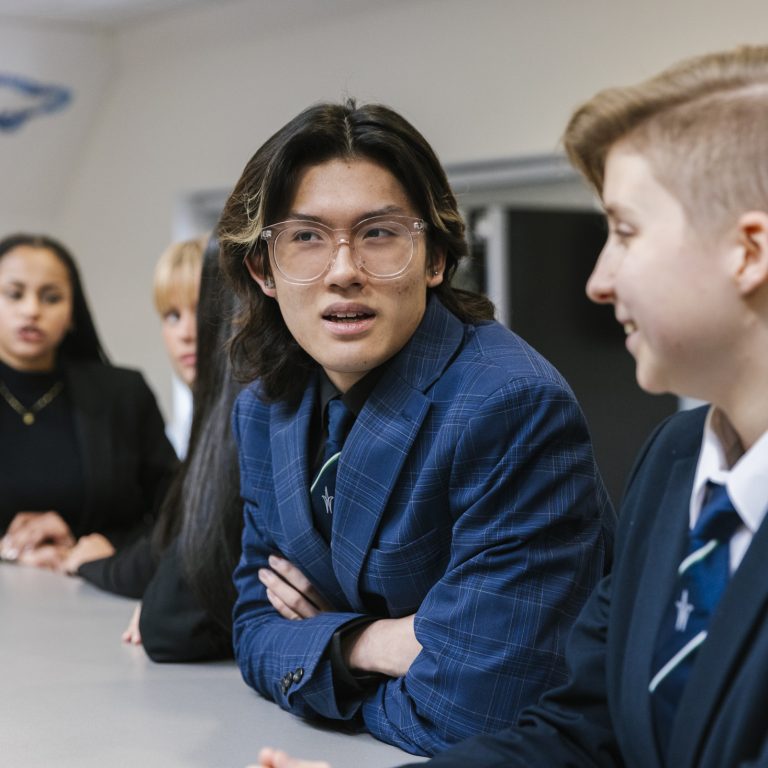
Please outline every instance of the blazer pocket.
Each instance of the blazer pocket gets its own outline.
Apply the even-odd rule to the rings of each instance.
[[[405,544],[379,541],[377,546],[371,549],[367,562],[363,569],[364,579],[363,592],[383,597],[390,616],[396,617],[414,613],[419,607],[427,593],[444,574],[450,555],[451,531],[448,527],[430,530],[416,539]]]

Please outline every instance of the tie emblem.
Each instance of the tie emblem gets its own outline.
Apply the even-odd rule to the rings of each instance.
[[[333,511],[333,502],[334,496],[329,493],[327,484],[324,489],[324,492],[321,497],[325,505],[325,511],[327,515],[332,515]]]
[[[675,602],[677,613],[675,625],[675,630],[679,632],[685,632],[691,612],[694,610],[694,606],[689,601],[689,593],[687,589],[684,589],[679,600]]]

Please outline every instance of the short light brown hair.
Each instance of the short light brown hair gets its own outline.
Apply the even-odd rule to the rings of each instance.
[[[564,133],[565,149],[572,163],[600,193],[603,185],[606,159],[611,148],[620,141],[643,155],[650,164],[655,176],[682,204],[690,221],[711,231],[747,210],[768,210],[768,46],[743,46],[732,50],[705,55],[684,61],[635,86],[612,88],[602,91],[575,111]]]
[[[187,305],[196,305],[199,292],[203,253],[208,241],[208,234],[192,239],[173,243],[166,248],[159,258],[155,268],[153,283],[153,295],[156,308],[161,317],[173,308],[173,301],[180,301]]]

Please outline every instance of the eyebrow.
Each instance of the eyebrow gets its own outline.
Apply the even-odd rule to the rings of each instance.
[[[35,290],[42,291],[58,290],[56,291],[64,290],[64,286],[56,283],[48,283],[40,286]],[[5,285],[11,286],[17,288],[23,288],[25,289],[29,287],[28,283],[14,279],[10,279]]]
[[[610,219],[632,217],[633,211],[629,208],[620,204],[608,204],[603,206],[603,210],[606,216]]]
[[[402,207],[395,205],[389,205],[384,207],[362,213],[357,220],[362,221],[370,218],[387,215],[405,215],[406,211]],[[289,220],[294,219],[317,222],[328,226],[327,221],[320,217],[314,215],[292,210],[288,212],[287,216]]]

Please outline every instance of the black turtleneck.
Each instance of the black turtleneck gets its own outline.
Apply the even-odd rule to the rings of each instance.
[[[28,426],[1,394],[0,397],[0,520],[0,535],[4,532],[14,515],[20,511],[57,511],[78,536],[84,501],[84,483],[82,459],[76,436],[72,406],[66,387],[46,406],[36,413],[34,423]],[[21,372],[0,362],[0,380],[22,405],[29,408],[64,377],[61,368],[48,373]]]

